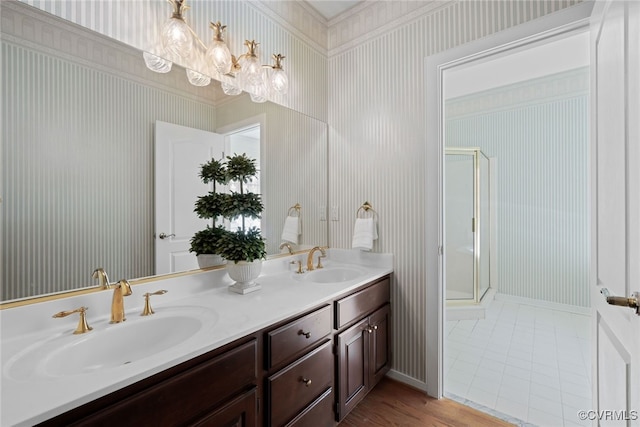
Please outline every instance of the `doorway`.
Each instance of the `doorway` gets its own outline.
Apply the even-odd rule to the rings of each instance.
[[[490,282],[496,298],[473,316],[461,317],[445,307],[444,358],[444,395],[514,422],[538,425],[579,425],[576,414],[581,409],[590,407],[591,391],[589,272],[588,139],[589,119],[589,33],[584,31],[550,38],[522,49],[447,70],[444,76],[444,138],[446,150],[474,147],[493,160],[495,215],[495,251],[491,252],[495,268]],[[445,210],[445,290],[447,301],[454,296],[450,282],[457,279],[448,272],[460,270],[457,254],[450,251],[450,242],[456,235],[448,227],[457,218]],[[457,166],[445,161],[444,206],[452,199],[449,170]]]

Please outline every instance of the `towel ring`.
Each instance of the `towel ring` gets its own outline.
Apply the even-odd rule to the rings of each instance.
[[[300,215],[300,211],[301,207],[299,203],[296,203],[295,205],[289,208],[287,216],[291,216],[292,211],[296,213],[297,213],[298,218]]]
[[[369,202],[365,201],[359,208],[356,213],[356,218],[360,218],[360,212],[364,210],[363,214],[370,211],[372,213],[372,217],[376,218],[377,214],[377,213]]]

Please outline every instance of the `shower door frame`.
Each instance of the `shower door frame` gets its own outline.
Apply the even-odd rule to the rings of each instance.
[[[479,304],[482,298],[486,293],[490,287],[491,279],[491,270],[490,266],[491,254],[489,244],[488,253],[484,256],[488,257],[487,267],[489,271],[489,285],[485,291],[480,296],[480,246],[483,238],[490,239],[490,236],[482,236],[481,225],[483,220],[480,207],[481,197],[481,175],[480,164],[481,156],[487,160],[487,167],[490,168],[489,158],[483,153],[480,147],[445,147],[445,155],[456,155],[473,156],[473,215],[472,222],[473,244],[473,298],[446,300],[446,304],[454,306],[473,304]],[[491,218],[490,189],[490,177],[488,182],[486,183],[489,194],[488,201],[489,216],[484,220],[489,222],[489,227],[491,227],[490,216]],[[446,297],[446,282],[445,284],[445,299]],[[445,247],[446,245],[446,232],[445,234]]]

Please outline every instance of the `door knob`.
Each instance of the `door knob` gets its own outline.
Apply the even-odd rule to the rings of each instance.
[[[171,234],[167,235],[167,234],[163,232],[161,233],[160,233],[158,237],[161,239],[165,239],[171,237],[175,237],[175,234]]]
[[[607,288],[602,288],[600,291],[606,299],[608,304],[613,305],[632,308],[635,309],[637,315],[640,315],[640,292],[633,292],[631,296],[627,297],[611,296]]]

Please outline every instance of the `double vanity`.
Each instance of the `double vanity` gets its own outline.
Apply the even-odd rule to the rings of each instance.
[[[228,292],[231,281],[223,269],[132,282],[132,294],[124,298],[126,322],[110,323],[113,290],[103,290],[1,310],[2,346],[1,425],[86,425],[335,426],[390,369],[390,285],[393,262],[391,254],[372,254],[349,250],[329,249],[322,269],[297,273],[298,267],[307,261],[307,253],[266,260],[259,280],[262,290],[244,295]],[[76,334],[81,313],[53,319],[53,314],[84,308],[88,332]],[[144,316],[146,294],[151,294],[149,302],[155,314]]]

